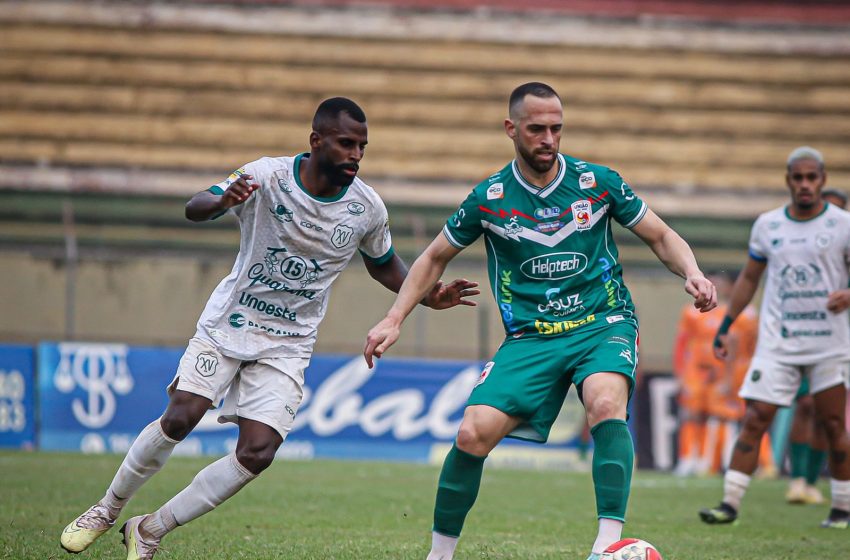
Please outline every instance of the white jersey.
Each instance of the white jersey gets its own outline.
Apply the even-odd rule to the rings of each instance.
[[[211,193],[220,194],[243,173],[249,174],[260,187],[246,202],[228,210],[238,217],[241,231],[240,249],[231,272],[214,290],[198,322],[196,336],[209,341],[225,355],[243,360],[270,358],[310,357],[316,339],[318,326],[325,314],[332,284],[359,248],[364,257],[379,264],[388,261],[393,255],[386,208],[375,191],[357,178],[333,198],[320,198],[309,194],[300,182],[299,171],[302,159],[310,156],[303,154],[295,157],[264,157],[237,170],[224,181],[210,188]]]
[[[823,212],[812,219],[801,221],[791,218],[786,208],[779,208],[760,215],[753,226],[749,246],[750,257],[758,261],[767,262],[767,275],[762,304],[756,355],[791,364],[801,365],[812,364],[828,359],[850,359],[850,324],[847,312],[831,313],[826,308],[829,293],[848,287],[848,266],[850,262],[850,213],[828,204]]]

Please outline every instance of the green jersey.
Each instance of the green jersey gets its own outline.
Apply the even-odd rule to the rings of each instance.
[[[499,308],[506,333],[513,336],[532,335],[543,336],[562,335],[577,329],[587,331],[625,321],[638,325],[631,297],[622,279],[622,270],[612,232],[611,217],[626,228],[634,227],[645,215],[648,207],[631,189],[618,173],[608,168],[558,154],[558,176],[544,188],[533,187],[521,174],[516,161],[477,185],[443,229],[445,237],[456,248],[465,248],[483,234],[485,239],[490,285]]]

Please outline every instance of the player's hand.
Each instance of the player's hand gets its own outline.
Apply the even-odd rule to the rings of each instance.
[[[439,281],[425,298],[423,303],[429,307],[438,310],[447,309],[458,305],[477,306],[476,302],[465,298],[481,294],[480,290],[474,288],[478,288],[478,283],[462,279],[457,279],[449,284],[445,284]]]
[[[400,333],[400,325],[388,317],[386,317],[370,330],[367,337],[363,355],[370,370],[373,366],[373,357],[380,358],[386,350],[398,340]]]
[[[844,289],[842,290],[838,290],[829,294],[827,305],[828,310],[833,313],[840,313],[850,308],[850,289]]]
[[[222,195],[221,200],[221,205],[224,210],[228,209],[247,201],[251,194],[261,187],[257,184],[248,182],[253,179],[253,175],[241,174],[240,177],[229,186]]]
[[[694,307],[704,313],[714,309],[717,305],[717,298],[716,289],[714,285],[700,273],[700,274],[686,277],[685,291],[694,298]]]
[[[713,347],[714,355],[717,359],[721,360],[725,360],[728,356],[729,352],[728,353],[727,335],[717,335],[713,342]]]

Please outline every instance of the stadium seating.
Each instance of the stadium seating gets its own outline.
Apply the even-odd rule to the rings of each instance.
[[[31,24],[7,27],[0,41],[0,162],[76,167],[99,166],[165,170],[184,169],[219,173],[264,154],[290,153],[303,148],[308,131],[307,116],[322,97],[346,93],[362,103],[373,125],[365,176],[469,186],[502,165],[513,151],[500,132],[506,96],[516,84],[533,78],[551,83],[564,97],[567,123],[562,146],[569,153],[616,167],[635,185],[665,192],[782,192],[781,164],[791,147],[810,142],[828,154],[832,185],[850,185],[850,65],[844,56],[774,55],[642,49],[524,45],[254,34],[239,36],[212,31]]]

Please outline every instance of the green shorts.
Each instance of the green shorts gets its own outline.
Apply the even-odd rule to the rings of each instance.
[[[638,359],[637,328],[632,324],[626,322],[607,325],[603,328],[585,332],[578,331],[568,335],[548,337],[534,336],[506,339],[490,362],[486,364],[479,380],[468,400],[468,405],[485,405],[526,420],[508,436],[542,443],[547,440],[550,430],[560,411],[571,384],[576,384],[579,398],[582,398],[581,384],[589,375],[600,372],[616,372],[628,377],[630,398],[635,384],[635,371]]]

